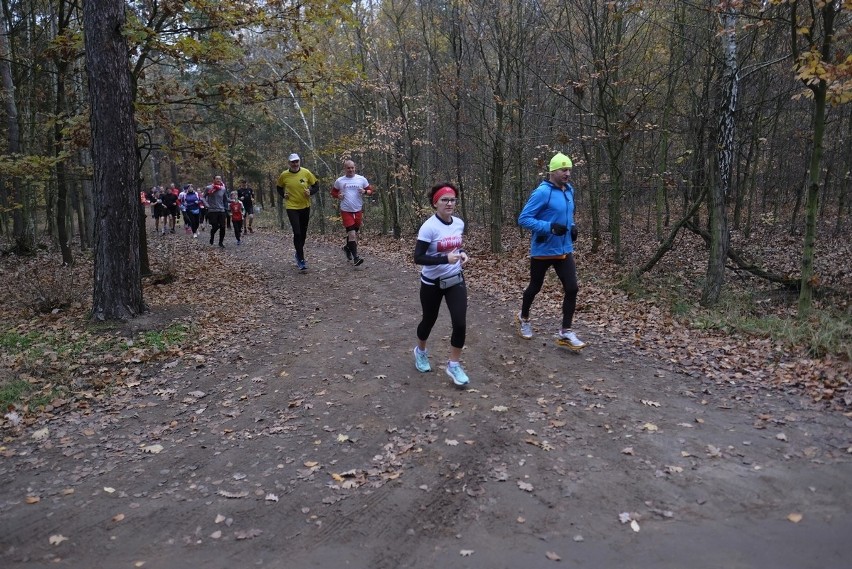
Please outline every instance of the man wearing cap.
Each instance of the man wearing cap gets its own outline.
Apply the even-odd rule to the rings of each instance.
[[[301,167],[299,154],[294,153],[289,156],[289,168],[280,174],[276,186],[277,191],[284,201],[287,215],[293,230],[293,241],[295,249],[295,260],[299,270],[303,271],[307,269],[307,264],[305,260],[304,251],[310,214],[310,197],[318,191],[318,181],[315,175],[306,168]]]
[[[562,284],[564,293],[561,326],[556,335],[558,344],[573,350],[580,350],[587,345],[576,336],[572,328],[578,290],[576,268],[573,253],[577,235],[574,223],[574,189],[568,182],[572,165],[570,157],[558,152],[549,162],[548,177],[533,191],[518,218],[519,225],[531,231],[530,258],[530,282],[523,294],[521,310],[518,314],[519,332],[522,338],[530,340],[534,334],[529,320],[530,310],[536,295],[541,290],[547,270],[552,266]]]

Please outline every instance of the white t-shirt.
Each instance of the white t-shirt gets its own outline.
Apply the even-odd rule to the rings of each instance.
[[[351,177],[343,176],[339,177],[334,183],[333,187],[341,192],[342,197],[339,210],[347,212],[357,212],[363,209],[362,191],[370,187],[368,180],[362,175],[356,174]]]
[[[436,215],[433,215],[424,222],[419,231],[417,240],[430,243],[426,254],[435,256],[447,254],[455,249],[461,249],[463,245],[463,236],[464,222],[459,218],[453,216],[451,221],[448,225]],[[454,275],[462,271],[461,260],[453,264],[423,265],[420,276],[433,280]]]

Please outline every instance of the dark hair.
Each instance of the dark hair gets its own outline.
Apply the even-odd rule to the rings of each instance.
[[[448,187],[455,192],[455,197],[458,198],[460,194],[458,188],[451,183],[447,182],[442,182],[433,186],[430,190],[428,194],[429,201],[430,205],[434,205],[434,197],[436,193],[444,187]]]

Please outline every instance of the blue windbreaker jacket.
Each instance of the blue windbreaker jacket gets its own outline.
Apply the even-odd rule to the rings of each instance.
[[[574,222],[574,189],[569,183],[563,191],[548,180],[544,180],[531,194],[518,218],[518,224],[532,232],[530,246],[530,257],[562,255],[573,252],[573,243],[570,236],[570,229]],[[560,223],[565,225],[568,230],[565,235],[558,236],[551,233],[551,223]]]

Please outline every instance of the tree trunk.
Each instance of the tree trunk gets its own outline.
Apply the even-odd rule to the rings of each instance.
[[[717,183],[713,184],[710,193],[710,228],[711,240],[707,271],[701,301],[702,307],[714,306],[719,300],[724,282],[725,266],[729,244],[726,199],[730,190],[734,156],[735,113],[738,93],[738,73],[736,31],[737,15],[732,3],[721,15],[724,28],[721,35],[724,56],[723,61],[722,86],[717,152]]]
[[[139,223],[141,218],[137,179],[139,164],[127,43],[122,33],[125,22],[125,4],[123,0],[85,0],[83,9],[86,63],[90,97],[94,180],[95,228],[93,303],[92,317],[97,320],[123,320],[137,316],[145,310],[142,294],[139,253]]]
[[[8,153],[14,156],[21,153],[20,131],[15,93],[15,87],[11,67],[11,54],[8,37],[9,29],[5,9],[0,34],[0,80],[2,80],[2,92],[5,103]],[[16,253],[20,255],[31,255],[35,253],[35,233],[30,219],[27,204],[22,195],[22,182],[20,178],[13,177],[8,181],[10,188],[7,196],[5,183],[0,186],[5,204],[12,207],[14,248]]]
[[[828,86],[824,78],[809,86],[813,93],[813,133],[805,211],[805,229],[804,244],[801,265],[801,285],[798,306],[798,318],[806,318],[811,311],[814,282],[814,261],[820,186],[819,184],[823,150],[823,141],[825,129],[825,116]],[[832,42],[834,38],[835,6],[831,3],[827,3],[821,8],[823,29],[823,39],[820,51],[823,61],[831,59]]]

